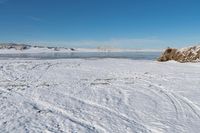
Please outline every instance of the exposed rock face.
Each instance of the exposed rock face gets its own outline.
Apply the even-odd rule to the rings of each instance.
[[[68,50],[69,48],[59,47],[53,47],[39,46],[34,46],[23,44],[9,43],[0,43],[0,49],[11,49],[22,50],[26,50],[32,48],[42,48],[56,51],[60,51],[64,49],[64,50]],[[72,51],[76,51],[76,49],[72,48],[69,49],[70,50]]]
[[[10,49],[23,50],[28,49],[32,46],[23,44],[7,43],[3,43],[1,44],[0,45],[0,49]]]
[[[193,46],[195,47],[183,48],[181,49],[167,48],[164,52],[160,57],[160,58],[157,60],[162,62],[165,61],[174,60],[180,62],[192,62],[199,61],[200,59],[200,46]]]

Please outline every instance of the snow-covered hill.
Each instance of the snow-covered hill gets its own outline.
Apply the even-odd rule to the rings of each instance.
[[[130,49],[112,48],[100,48],[102,47],[94,48],[73,48],[57,47],[39,46],[34,46],[23,44],[8,43],[2,44],[0,42],[0,54],[5,54],[28,53],[55,53],[62,52],[60,53],[69,52],[160,52],[163,50],[159,49]]]
[[[0,44],[0,54],[6,54],[21,53],[41,53],[56,52],[68,52],[75,51],[75,49],[74,48],[70,48],[56,47],[39,46],[34,46],[23,44],[7,43],[3,44]]]
[[[200,63],[193,64],[191,63],[182,64],[174,62],[161,63],[152,61],[139,61],[120,59],[92,59],[88,60],[80,59],[69,59],[67,60],[0,60],[0,132],[18,132],[22,133],[29,132],[48,132],[57,133],[82,132],[90,133],[98,132],[123,133],[127,132],[132,133],[198,133],[200,130],[200,93],[199,88],[200,80]]]

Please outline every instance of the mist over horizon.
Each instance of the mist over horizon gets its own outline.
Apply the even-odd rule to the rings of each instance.
[[[102,48],[127,49],[165,49],[169,47],[174,48],[188,47],[189,46],[199,45],[199,43],[193,44],[185,44],[181,46],[177,46],[174,44],[167,43],[163,41],[155,39],[111,39],[113,40],[103,41],[73,41],[61,42],[63,41],[57,42],[34,42],[26,41],[28,42],[22,41],[23,42],[18,41],[2,42],[0,42],[0,44],[7,44],[11,43],[16,44],[24,44],[33,46],[37,46],[54,47],[77,48]],[[152,45],[149,45],[150,44]]]

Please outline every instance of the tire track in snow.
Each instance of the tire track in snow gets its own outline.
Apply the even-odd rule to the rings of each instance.
[[[51,104],[50,103],[38,100],[37,99],[32,97],[32,96],[25,95],[17,91],[12,89],[11,91],[10,91],[6,89],[0,88],[3,91],[9,94],[15,93],[15,97],[18,93],[18,96],[22,97],[24,100],[24,102],[30,103],[31,100],[33,102],[30,104],[34,104],[38,106],[42,106],[43,108],[47,108],[48,110],[52,110],[54,112],[59,115],[61,115],[65,117],[72,122],[77,124],[83,127],[89,131],[95,132],[96,133],[100,132],[104,132],[106,133],[107,131],[101,127],[97,125],[95,125],[95,126],[91,124],[86,121],[79,119],[76,118],[68,114],[68,112],[67,112],[63,109]],[[45,67],[45,72],[42,72],[40,77],[39,79],[43,76],[46,71],[52,66],[54,65],[52,64],[48,64],[46,68]],[[16,77],[14,76],[16,75],[12,75],[12,78]],[[44,64],[40,65],[43,67],[45,66],[43,66]],[[15,81],[16,84],[19,82]],[[7,72],[6,74],[8,74]]]
[[[146,126],[141,123],[129,118],[124,114],[122,114],[119,112],[117,112],[108,108],[89,101],[84,100],[65,94],[59,94],[54,93],[54,94],[59,96],[59,98],[65,97],[64,98],[64,100],[68,101],[72,100],[75,105],[72,106],[75,106],[76,104],[81,105],[82,109],[81,111],[83,111],[80,113],[87,113],[85,112],[84,111],[84,110],[88,112],[89,110],[90,114],[93,114],[93,112],[100,113],[98,114],[104,115],[108,117],[115,117],[119,119],[119,118],[126,123],[128,123],[133,126],[133,129],[137,129],[143,132],[151,132]],[[60,102],[58,102],[54,104],[52,103],[50,104],[55,105],[56,105]],[[98,121],[94,120],[92,120],[96,123],[98,123]],[[110,130],[108,129],[104,126],[102,127],[106,129],[106,130]],[[60,108],[65,108],[62,104],[62,107]],[[92,110],[92,111],[90,110],[91,108]],[[74,110],[76,109],[71,109]],[[96,115],[95,117],[97,117]]]
[[[72,122],[77,124],[95,133],[103,132],[106,133],[107,131],[103,128],[97,125],[94,125],[86,121],[76,118],[71,115],[65,110],[61,108],[49,103],[50,102],[45,102],[34,98],[33,100],[35,101],[36,105],[42,106],[42,107],[52,111],[56,113],[65,117]]]
[[[178,109],[176,101],[170,93],[160,86],[153,83],[147,80],[142,80],[142,82],[144,82],[153,86],[157,88],[158,88],[160,89],[151,88],[153,89],[159,93],[164,94],[169,100],[173,106],[176,114],[176,117],[178,120],[179,116],[178,115],[180,114]]]
[[[158,85],[152,83],[152,82],[145,80],[146,81],[142,80],[145,82],[151,84],[156,87],[161,89],[159,91],[163,92],[164,94],[168,96],[169,99],[170,97],[170,101],[173,103],[174,107],[175,108],[177,113],[176,112],[177,116],[179,114],[181,114],[177,112],[179,111],[177,106],[176,103],[178,103],[181,110],[180,111],[184,113],[182,113],[184,116],[185,119],[185,111],[183,105],[181,104],[182,102],[186,104],[199,119],[200,119],[200,114],[197,112],[200,112],[200,107],[198,107],[198,106],[188,99],[180,95],[175,93],[172,91],[170,91],[170,92],[166,90],[162,87]]]
[[[200,115],[196,112],[200,111],[200,108],[198,106],[188,99],[180,95],[175,93],[172,91],[167,93],[171,95],[171,97],[174,97],[174,99],[179,101],[182,100],[180,101],[186,104],[187,104],[188,107],[191,108],[191,109],[196,116],[200,119]],[[153,86],[155,86],[162,89],[163,91],[163,88],[159,86],[155,85]],[[180,106],[183,110],[184,109],[181,103]]]
[[[188,106],[199,119],[200,119],[200,114],[197,112],[200,112],[200,107],[198,106],[187,98],[182,96],[178,94],[172,93],[176,98],[180,100]]]
[[[17,97],[21,97],[23,100],[23,102],[30,103],[32,105],[36,105],[38,107],[42,107],[42,110],[48,110],[53,112],[59,115],[61,115],[66,118],[72,122],[77,124],[85,128],[86,129],[95,133],[104,132],[106,133],[107,131],[101,127],[97,125],[92,125],[92,124],[88,122],[74,117],[67,112],[67,111],[48,102],[42,101],[36,98],[31,96],[32,95],[25,95],[19,92],[15,91],[9,91],[5,89],[1,88],[0,89],[1,90],[9,94],[12,93],[14,93],[16,98],[17,95]]]
[[[128,118],[129,117],[124,114],[113,110],[107,107],[103,106],[100,105],[92,102],[88,101],[72,96],[64,94],[66,96],[75,101],[79,102],[88,106],[92,106],[90,107],[95,108],[98,110],[100,109],[106,112],[108,112],[126,121],[130,123],[132,123],[138,126],[139,127],[146,128],[145,125],[135,120]]]

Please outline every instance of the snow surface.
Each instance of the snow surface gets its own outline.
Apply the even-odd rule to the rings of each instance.
[[[134,133],[198,133],[200,129],[200,63],[187,63],[183,64],[172,61],[164,63],[160,63],[155,61],[139,61],[124,59],[67,59],[63,60],[0,60],[0,132],[32,132],[45,132],[49,133],[53,132],[57,133],[70,132],[106,132],[123,133],[127,132]]]

